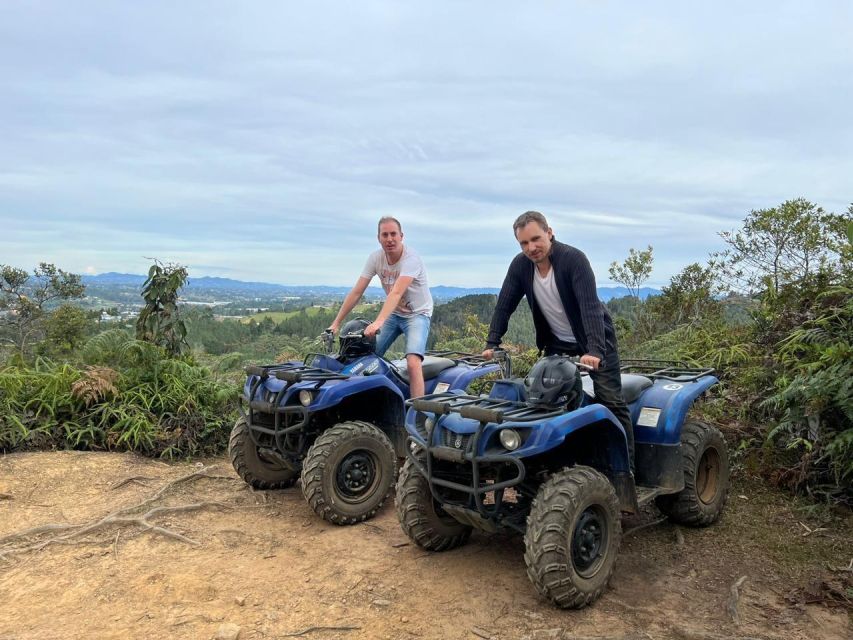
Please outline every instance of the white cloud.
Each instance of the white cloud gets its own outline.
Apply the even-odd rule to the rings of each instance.
[[[600,281],[605,281],[609,262],[624,258],[629,248],[654,244],[658,258],[654,279],[659,283],[721,245],[716,232],[735,227],[749,211],[803,195],[830,210],[844,210],[851,198],[853,128],[846,98],[853,89],[853,62],[844,28],[853,16],[849,3],[829,2],[807,7],[793,2],[711,5],[556,3],[528,6],[494,3],[433,3],[417,6],[375,1],[354,5],[208,2],[68,5],[59,1],[0,5],[0,140],[0,262],[29,267],[44,259],[76,271],[145,271],[147,256],[186,262],[195,276],[218,275],[290,283],[349,284],[375,245],[373,226],[380,215],[398,215],[412,244],[426,258],[433,284],[498,285],[516,248],[510,231],[513,217],[532,207],[548,214],[559,236],[587,251]]]

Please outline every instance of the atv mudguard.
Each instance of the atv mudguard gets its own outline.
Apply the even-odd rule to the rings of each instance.
[[[658,379],[629,407],[634,428],[635,439],[636,443],[663,445],[679,445],[681,436],[681,429],[688,411],[696,399],[709,388],[719,382],[717,378],[709,375],[700,378],[694,382],[678,382]]]
[[[585,429],[601,429],[606,436],[609,465],[614,473],[629,472],[629,466],[626,437],[622,426],[608,409],[597,403],[541,422],[504,422],[500,424],[489,423],[485,425],[475,453],[479,456],[497,453],[523,459],[546,453],[562,445],[568,437]],[[470,436],[478,430],[481,423],[454,413],[444,416],[439,424],[442,428],[465,437]],[[506,451],[499,443],[499,431],[508,428],[516,429],[522,436],[522,445],[513,452]],[[418,411],[409,409],[406,419],[406,431],[418,442],[426,444],[416,425]]]

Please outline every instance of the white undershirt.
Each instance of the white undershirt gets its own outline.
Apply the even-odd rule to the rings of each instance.
[[[534,267],[534,279],[533,286],[535,299],[543,313],[555,337],[561,341],[570,342],[576,342],[575,338],[557,289],[554,277],[554,269],[550,268],[548,272],[544,277],[540,275],[538,267]]]

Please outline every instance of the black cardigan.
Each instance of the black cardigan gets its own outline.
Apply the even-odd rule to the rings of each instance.
[[[560,299],[582,354],[592,355],[603,360],[609,352],[616,352],[616,339],[612,320],[604,304],[598,299],[594,275],[588,260],[584,253],[573,247],[554,240],[549,255]],[[543,313],[537,303],[533,291],[533,283],[535,264],[521,252],[511,262],[501,289],[491,322],[486,345],[491,348],[498,346],[507,329],[510,316],[516,309],[522,297],[526,296],[533,315],[537,346],[541,351],[555,338]]]

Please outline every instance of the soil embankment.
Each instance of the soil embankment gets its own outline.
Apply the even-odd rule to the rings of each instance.
[[[750,485],[735,486],[723,522],[704,530],[678,528],[648,513],[629,522],[610,589],[595,605],[579,611],[559,611],[542,601],[526,578],[521,537],[474,535],[468,546],[441,554],[428,554],[410,543],[400,529],[390,502],[372,522],[341,528],[317,519],[297,489],[254,493],[238,479],[224,458],[205,461],[205,475],[191,476],[202,467],[186,463],[170,464],[125,454],[54,452],[0,456],[0,640],[43,638],[211,638],[239,632],[239,638],[386,638],[611,639],[679,638],[687,640],[742,638],[834,640],[853,636],[848,609],[807,602],[853,584],[842,569],[852,558],[850,517],[820,531],[795,514],[787,497]],[[30,528],[86,522],[94,526],[83,536],[72,529],[41,529],[25,537],[10,537]],[[734,599],[731,589],[744,576]]]

